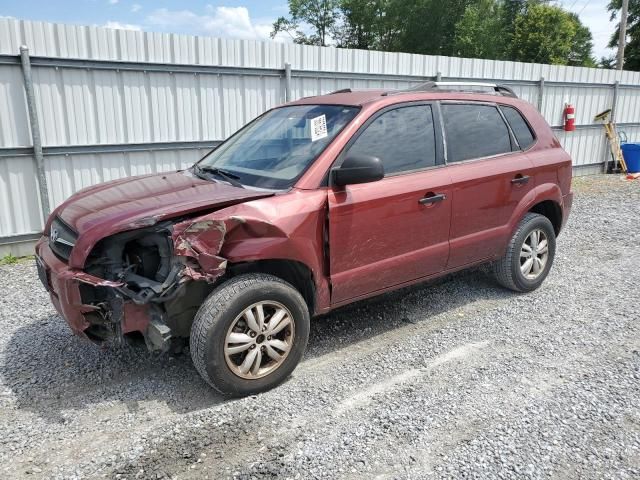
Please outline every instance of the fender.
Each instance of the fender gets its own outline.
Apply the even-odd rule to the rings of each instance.
[[[192,279],[213,282],[225,273],[228,263],[240,263],[261,260],[292,260],[303,264],[311,271],[315,287],[317,308],[322,310],[329,305],[329,283],[324,271],[323,244],[323,235],[326,194],[324,190],[310,191],[294,191],[271,198],[267,201],[257,200],[231,206],[206,215],[184,221],[174,226],[172,236],[176,255],[185,259],[185,274]]]
[[[544,183],[535,187],[524,196],[514,210],[508,224],[509,234],[507,238],[511,238],[519,223],[523,216],[533,207],[537,204],[544,201],[552,201],[558,204],[563,211],[564,209],[562,192],[558,184],[548,183]],[[502,250],[507,247],[505,243]]]

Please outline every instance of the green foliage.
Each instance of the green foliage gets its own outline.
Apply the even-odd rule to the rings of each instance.
[[[398,41],[403,25],[402,16],[406,8],[405,2],[394,0],[342,0],[340,7],[342,21],[339,28],[335,29],[333,33],[337,45],[341,47],[373,50],[392,51],[398,47]]]
[[[596,66],[591,54],[593,45],[590,31],[579,20],[577,16],[544,0],[321,0],[289,0],[290,17],[280,17],[274,24],[273,37],[282,32],[288,33],[296,43],[319,45],[333,44],[339,47],[465,57],[572,65]],[[640,0],[632,0],[639,4]]]
[[[592,55],[593,47],[593,42],[592,35],[589,29],[581,23],[578,16],[574,13],[569,13],[576,26],[576,33],[572,40],[572,46],[567,65],[575,66],[596,67],[598,66],[597,62]]]
[[[625,46],[624,63],[624,70],[640,71],[640,0],[629,0],[629,5],[627,21],[627,42]],[[611,0],[607,8],[611,13],[611,20],[618,18],[620,10],[622,7],[622,0]],[[617,48],[619,37],[619,23],[615,31],[612,36],[608,46],[612,48]],[[615,68],[615,58],[613,63],[609,63],[609,68]]]
[[[478,0],[451,0],[447,1],[437,0],[417,0],[413,2],[405,2],[405,11],[403,15],[402,31],[399,37],[399,44],[395,50],[413,53],[436,55],[455,55],[455,25],[465,12],[466,8]]]
[[[617,60],[615,56],[610,56],[608,57],[601,57],[600,61],[598,66],[601,68],[610,69],[615,69],[616,65],[616,60]]]
[[[315,45],[326,46],[328,34],[335,28],[339,15],[338,8],[340,5],[340,0],[289,0],[289,9],[291,18],[279,17],[274,23],[271,37],[274,38],[279,32],[285,32],[292,36],[296,43]],[[308,34],[301,30],[301,22],[312,28],[312,33]]]
[[[481,0],[476,3],[468,6],[455,27],[455,40],[454,49],[456,56],[475,58],[496,59],[504,58],[507,45],[505,35],[495,35],[503,28],[508,17],[504,9],[494,0]]]
[[[590,31],[581,24],[576,16],[558,7],[540,3],[535,3],[527,6],[524,12],[518,15],[515,21],[514,33],[511,45],[511,59],[518,61],[565,65],[595,65],[595,61],[591,57],[592,44]]]
[[[9,253],[4,256],[5,257],[0,258],[0,265],[8,265],[17,263],[19,260],[19,258],[14,256],[10,253]]]

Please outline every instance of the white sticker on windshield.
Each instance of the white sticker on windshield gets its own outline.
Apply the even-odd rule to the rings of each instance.
[[[312,143],[320,139],[327,137],[328,135],[326,119],[324,114],[314,118],[310,122],[311,133],[311,137]]]

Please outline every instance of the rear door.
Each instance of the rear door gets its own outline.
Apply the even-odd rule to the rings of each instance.
[[[350,154],[372,155],[381,158],[385,169],[385,178],[377,182],[331,188],[328,195],[329,215],[329,251],[332,288],[332,303],[336,304],[442,271],[445,267],[449,250],[448,239],[451,208],[449,176],[443,165],[441,130],[434,113],[433,105],[422,103],[397,106],[383,110],[367,121],[341,154],[337,164]]]
[[[519,202],[534,186],[532,162],[519,146],[498,105],[475,102],[442,102],[441,106],[447,151],[447,163],[452,182],[452,212],[450,242],[450,255],[447,268],[456,268],[500,254],[510,234],[509,220]]]

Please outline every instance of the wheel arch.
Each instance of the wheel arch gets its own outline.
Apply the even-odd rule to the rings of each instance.
[[[316,297],[316,287],[312,270],[304,263],[296,260],[277,258],[275,259],[265,259],[234,263],[229,263],[227,267],[227,277],[233,277],[241,274],[252,273],[259,273],[270,274],[279,278],[291,284],[303,297],[309,309],[310,314],[313,315],[317,306]]]
[[[512,213],[509,225],[509,234],[511,236],[524,216],[530,212],[542,214],[548,218],[552,223],[557,234],[561,228],[562,220],[562,193],[558,184],[548,183],[538,185],[528,192],[520,201]],[[559,220],[554,216],[559,214]],[[555,220],[558,220],[557,229]]]
[[[543,200],[532,206],[528,211],[532,213],[536,213],[544,216],[549,219],[553,226],[556,237],[559,235],[562,227],[562,220],[563,218],[561,205],[557,202],[553,200]]]

